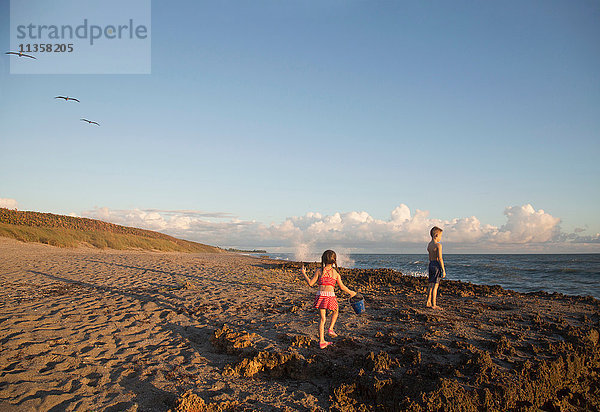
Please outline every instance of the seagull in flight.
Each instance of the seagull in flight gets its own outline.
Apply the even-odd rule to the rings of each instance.
[[[15,52],[10,51],[5,53],[5,54],[9,54],[15,55],[19,57],[26,57],[34,59],[38,59],[36,57],[22,53],[23,52]]]
[[[92,121],[85,119],[81,118],[83,119],[80,119],[80,120],[88,122],[90,124],[94,124],[98,126],[100,126],[100,124],[94,121]]]
[[[72,97],[58,96],[56,96],[55,99],[64,99],[66,101],[72,100],[77,102],[81,102],[77,99]]]

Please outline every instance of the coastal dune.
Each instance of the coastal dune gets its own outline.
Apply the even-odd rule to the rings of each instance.
[[[302,281],[298,264],[229,253],[224,254],[102,250],[86,248],[67,249],[0,238],[0,411],[56,410],[150,411],[219,410],[431,410],[440,407],[446,410],[598,410],[600,406],[600,370],[599,317],[600,301],[587,297],[576,297],[539,292],[523,294],[494,287],[447,281],[441,286],[438,301],[445,308],[440,311],[424,307],[426,279],[407,276],[390,270],[341,270],[346,284],[364,293],[368,312],[357,316],[339,292],[341,311],[334,345],[324,350],[318,349],[316,313],[311,309],[314,291]]]

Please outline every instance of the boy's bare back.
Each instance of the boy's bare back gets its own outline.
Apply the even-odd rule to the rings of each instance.
[[[439,261],[440,252],[440,245],[439,243],[434,241],[435,240],[431,240],[428,245],[427,249],[429,256],[429,260],[432,261]]]

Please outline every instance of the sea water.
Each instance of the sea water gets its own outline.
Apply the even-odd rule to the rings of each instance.
[[[470,282],[477,284],[499,285],[506,289],[522,292],[542,291],[584,296],[589,295],[600,300],[600,254],[449,254],[445,254],[444,259],[447,275],[446,279]],[[428,258],[426,254],[349,254],[343,267],[368,269],[381,268],[390,268],[408,275],[419,276],[427,276]],[[294,260],[293,254],[267,254],[272,258],[288,260]]]

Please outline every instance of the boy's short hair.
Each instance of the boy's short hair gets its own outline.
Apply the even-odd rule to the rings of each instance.
[[[444,231],[440,228],[436,226],[435,226],[430,230],[430,234],[432,238],[434,238],[436,234],[443,232]]]

